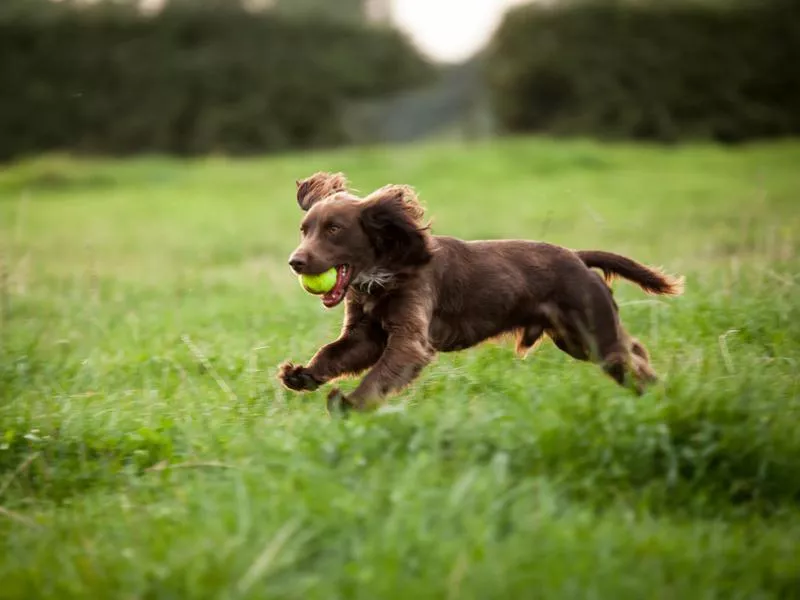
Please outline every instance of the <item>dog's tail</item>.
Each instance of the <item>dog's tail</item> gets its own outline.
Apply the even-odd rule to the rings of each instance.
[[[676,278],[663,273],[659,270],[648,267],[626,257],[609,252],[601,251],[577,251],[576,253],[588,268],[597,268],[603,271],[606,281],[611,281],[616,277],[620,277],[636,283],[648,294],[676,296],[682,294],[684,287],[684,277]]]

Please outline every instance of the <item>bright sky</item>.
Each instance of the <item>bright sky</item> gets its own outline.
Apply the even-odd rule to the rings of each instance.
[[[391,0],[394,23],[411,37],[423,52],[440,61],[455,62],[467,58],[481,48],[488,40],[501,19],[504,12],[510,6],[522,3],[526,0]]]

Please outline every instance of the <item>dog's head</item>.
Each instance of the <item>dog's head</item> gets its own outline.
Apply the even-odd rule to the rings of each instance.
[[[421,221],[424,211],[410,186],[390,185],[379,189],[362,199],[347,191],[347,182],[342,174],[318,173],[297,182],[297,202],[306,213],[301,224],[301,242],[289,259],[290,266],[297,274],[319,274],[333,267],[337,268],[337,282],[333,289],[321,298],[326,307],[333,307],[342,301],[350,284],[361,274],[379,271],[393,274],[419,267],[430,261],[429,233]]]

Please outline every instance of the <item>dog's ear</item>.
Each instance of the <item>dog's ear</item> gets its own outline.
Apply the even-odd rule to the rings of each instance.
[[[375,191],[364,199],[360,218],[362,226],[375,250],[378,260],[390,267],[422,266],[432,259],[429,241],[428,227],[421,223],[424,212],[413,189],[403,185],[389,185]]]
[[[347,178],[341,173],[334,173],[318,172],[305,179],[296,181],[297,191],[297,201],[300,207],[303,211],[307,211],[317,202],[337,192],[343,192],[347,190]]]

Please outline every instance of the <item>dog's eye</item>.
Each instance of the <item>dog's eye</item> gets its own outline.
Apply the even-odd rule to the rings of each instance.
[[[337,225],[331,224],[326,227],[326,232],[329,234],[333,234],[337,233],[342,228]]]

